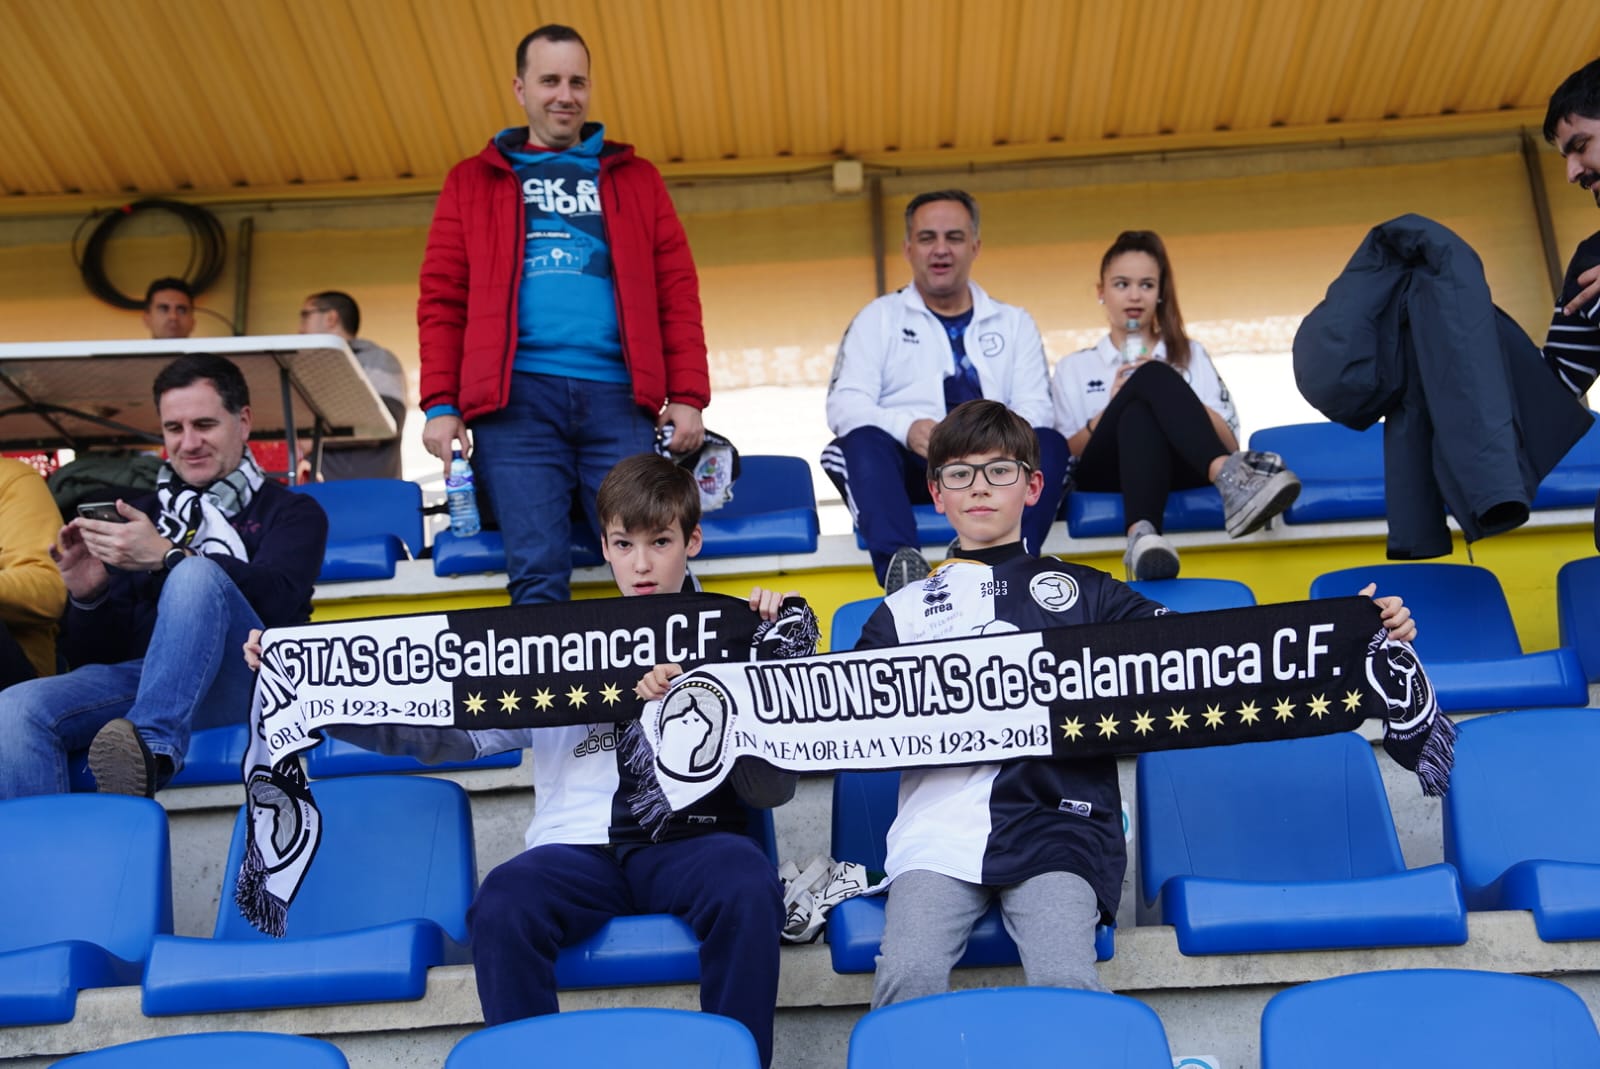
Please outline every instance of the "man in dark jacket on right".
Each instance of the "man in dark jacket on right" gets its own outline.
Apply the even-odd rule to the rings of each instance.
[[[421,270],[418,308],[424,445],[448,469],[454,448],[475,449],[474,470],[504,534],[511,599],[518,604],[567,600],[571,565],[570,511],[575,490],[596,533],[595,494],[605,474],[622,457],[651,451],[658,427],[674,425],[669,449],[682,455],[700,447],[710,390],[696,272],[685,235],[660,175],[628,145],[605,140],[603,126],[587,123],[591,57],[580,35],[568,26],[547,25],[533,31],[518,45],[514,91],[528,124],[500,132],[483,151],[452,168],[437,203]]]

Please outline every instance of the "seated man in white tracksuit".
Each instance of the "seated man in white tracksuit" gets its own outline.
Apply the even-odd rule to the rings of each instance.
[[[907,207],[904,251],[913,271],[912,285],[872,301],[854,318],[841,343],[827,398],[827,418],[835,438],[824,451],[821,464],[840,490],[869,551],[878,580],[891,592],[928,575],[928,566],[918,547],[912,504],[929,502],[925,459],[931,431],[947,412],[964,401],[982,398],[1002,402],[1033,426],[1040,442],[1044,492],[1023,516],[1023,535],[1029,552],[1038,553],[1060,505],[1069,456],[1065,440],[1053,429],[1047,365],[1038,328],[1026,310],[993,300],[968,277],[980,247],[978,205],[964,190],[921,193]]]

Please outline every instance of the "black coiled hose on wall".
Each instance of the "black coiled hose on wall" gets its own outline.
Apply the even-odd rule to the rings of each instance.
[[[122,309],[143,310],[143,293],[131,296],[120,291],[111,283],[104,270],[106,247],[119,226],[134,215],[151,210],[165,211],[177,216],[184,224],[190,235],[190,259],[181,275],[191,286],[197,295],[206,291],[223,272],[226,250],[226,236],[220,221],[205,208],[167,199],[147,198],[104,213],[96,212],[85,218],[73,239],[74,256],[86,287],[102,301]],[[80,255],[78,251],[78,237],[85,225],[99,216],[100,221],[89,235]]]

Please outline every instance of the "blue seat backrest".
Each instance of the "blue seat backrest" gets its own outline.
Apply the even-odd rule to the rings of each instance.
[[[1557,573],[1557,602],[1560,643],[1576,650],[1586,678],[1591,683],[1600,682],[1600,557],[1591,557],[1565,563]]]
[[[446,1059],[445,1069],[501,1069],[506,1066],[530,1064],[530,1052],[537,1052],[537,1064],[552,1066],[649,1066],[660,1069],[758,1069],[760,1062],[754,1039],[746,1028],[729,1018],[687,1010],[631,1007],[578,1010],[519,1020],[470,1033],[456,1044]]]
[[[1253,606],[1257,603],[1253,592],[1246,584],[1233,580],[1209,578],[1174,578],[1176,579],[1135,581],[1127,584],[1146,597],[1162,604],[1176,612],[1199,612]]]
[[[253,1032],[221,1032],[162,1037],[124,1044],[67,1058],[55,1064],[73,1069],[212,1069],[219,1066],[239,1069],[348,1069],[348,1062],[340,1049],[327,1041],[303,1036]]]
[[[1600,768],[1600,710],[1541,710],[1499,713],[1459,724],[1449,791],[1444,800],[1444,858],[1459,867],[1464,885],[1480,889],[1500,878],[1511,866],[1528,859],[1600,864],[1600,793],[1594,790],[1595,769]]]
[[[1591,424],[1584,435],[1563,457],[1541,483],[1532,504],[1534,508],[1590,507],[1594,504],[1596,491],[1600,486],[1600,421]]]
[[[0,866],[0,952],[70,940],[90,942],[127,961],[143,961],[156,934],[172,932],[171,865],[166,811],[149,799],[109,795],[62,794],[0,801],[0,848],[6,863]]]
[[[830,625],[830,650],[836,652],[852,649],[858,640],[865,622],[883,601],[882,596],[844,603],[835,612]]]
[[[1152,903],[1168,879],[1185,875],[1256,881],[1332,880],[1382,875],[1406,869],[1371,745],[1353,732],[1312,738],[1148,753],[1138,757],[1137,782],[1141,886],[1145,900]]]
[[[1496,576],[1486,568],[1472,565],[1425,563],[1395,563],[1367,565],[1325,573],[1312,580],[1310,597],[1321,598],[1354,595],[1369,582],[1376,582],[1378,595],[1400,595],[1419,623],[1419,633],[1414,645],[1423,660],[1462,661],[1519,657],[1523,652],[1507,600]]]
[[[421,488],[408,480],[382,479],[354,479],[327,483],[302,484],[293,488],[318,501],[329,518],[329,542],[392,535],[403,541],[413,558],[421,556],[424,546]]]
[[[803,458],[780,455],[740,455],[740,478],[732,485],[732,499],[707,516],[738,516],[796,508],[816,510],[816,498],[809,464]]]
[[[1131,997],[1078,990],[1027,987],[961,991],[905,1001],[870,1012],[859,1020],[850,1036],[849,1069],[964,1069],[974,1066],[999,1066],[1035,1069],[1048,1065],[1093,1066],[1102,1069],[1167,1069],[1174,1061],[1161,1020],[1152,1009]],[[1070,1054],[1063,1053],[1064,1036],[1070,1036]]]
[[[887,832],[897,813],[900,772],[896,771],[838,773],[834,776],[831,824],[831,851],[835,860],[860,862],[871,872],[884,871]]]
[[[1274,996],[1264,1009],[1261,1026],[1261,1069],[1299,1069],[1314,1066],[1448,1066],[1454,1069],[1490,1069],[1512,1065],[1524,1069],[1569,1069],[1600,1064],[1600,1035],[1583,1000],[1565,985],[1544,978],[1462,970],[1398,970],[1341,976],[1293,987]]]
[[[476,866],[469,804],[465,791],[453,781],[415,776],[368,776],[318,781],[311,791],[322,816],[320,846],[286,918],[288,937],[321,935],[409,919],[432,919],[459,943],[466,943],[465,914],[476,888]],[[214,937],[257,940],[269,939],[244,920],[233,900],[234,881],[245,850],[246,811],[242,806],[233,831]]]
[[[1249,438],[1249,449],[1278,453],[1290,469],[1303,480],[1352,481],[1384,480],[1383,426],[1380,422],[1360,432],[1338,423],[1323,422],[1284,425],[1258,429]]]

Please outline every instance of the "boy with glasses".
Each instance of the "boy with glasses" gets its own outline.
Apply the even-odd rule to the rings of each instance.
[[[949,971],[962,954],[974,923],[998,897],[1007,929],[1017,944],[1028,984],[1104,990],[1095,967],[1094,927],[1113,919],[1127,862],[1115,757],[1070,760],[1034,758],[996,764],[902,771],[898,814],[888,833],[886,926],[875,975],[872,1008],[948,990]],[[958,406],[932,433],[928,452],[929,494],[958,532],[959,553],[926,578],[887,597],[865,624],[858,650],[1008,631],[1024,631],[1152,617],[1168,611],[1100,570],[1028,553],[1022,543],[1021,514],[1044,490],[1035,435],[1026,422],[997,402],[977,399]],[[1416,631],[1399,598],[1379,599],[1385,625],[1397,639],[1409,640]]]

